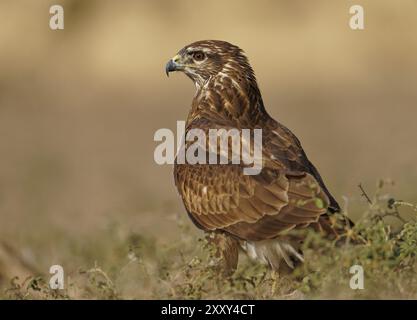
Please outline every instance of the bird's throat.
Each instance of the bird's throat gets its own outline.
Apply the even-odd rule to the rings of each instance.
[[[244,81],[235,79],[226,75],[219,74],[218,76],[212,78],[202,86],[197,86],[197,91],[194,97],[191,110],[188,116],[187,123],[190,123],[196,119],[203,118],[222,120],[230,124],[239,124],[239,126],[254,127],[261,124],[268,116],[264,108],[262,98],[256,80],[246,79]]]

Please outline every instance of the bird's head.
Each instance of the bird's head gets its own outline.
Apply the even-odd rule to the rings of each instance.
[[[203,86],[206,81],[220,74],[230,76],[239,79],[243,77],[253,77],[253,72],[247,58],[240,48],[225,41],[213,40],[203,40],[188,45],[181,49],[166,65],[166,72],[168,76],[170,72],[177,71],[181,71],[191,78],[197,86]]]

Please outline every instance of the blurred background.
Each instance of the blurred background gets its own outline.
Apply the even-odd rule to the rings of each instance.
[[[113,223],[120,223],[136,233],[151,234],[168,243],[179,230],[173,227],[173,220],[186,214],[173,183],[172,166],[159,166],[154,162],[153,153],[157,143],[153,141],[154,132],[160,128],[176,129],[176,120],[185,120],[195,89],[190,80],[180,73],[167,79],[164,70],[165,63],[183,46],[200,39],[219,39],[231,42],[245,50],[256,73],[267,109],[272,116],[287,126],[298,136],[311,160],[317,166],[330,190],[343,205],[342,196],[348,197],[350,206],[364,207],[357,184],[361,183],[372,193],[379,178],[392,178],[396,184],[390,192],[402,200],[416,202],[417,168],[417,36],[417,0],[343,1],[318,0],[310,1],[291,0],[223,1],[45,0],[1,0],[0,8],[0,239],[12,243],[35,263],[40,260],[47,266],[60,259],[65,243],[99,232]],[[354,31],[349,28],[349,7],[355,4],[363,5],[365,12],[365,31]],[[49,27],[49,7],[54,4],[62,4],[65,11],[65,30],[52,31]]]

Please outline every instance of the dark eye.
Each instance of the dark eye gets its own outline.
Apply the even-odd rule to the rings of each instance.
[[[193,53],[193,57],[195,59],[193,60],[200,61],[204,60],[205,56],[203,52],[198,51],[198,52]]]

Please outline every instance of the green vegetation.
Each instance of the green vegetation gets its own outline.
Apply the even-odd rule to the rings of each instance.
[[[211,248],[203,238],[197,241],[188,224],[180,219],[178,223],[178,240],[167,244],[160,243],[157,239],[123,231],[122,227],[116,224],[111,225],[106,232],[88,238],[72,239],[67,246],[65,270],[66,289],[62,290],[52,290],[48,288],[49,275],[35,276],[24,279],[15,278],[4,286],[1,298],[18,299],[92,299],[131,299],[152,298],[167,299],[173,298],[188,299],[270,299],[325,298],[417,298],[417,221],[412,217],[408,222],[401,216],[406,213],[415,215],[417,207],[412,204],[395,200],[382,193],[384,182],[380,181],[373,197],[363,194],[368,203],[365,211],[353,228],[346,228],[344,234],[337,240],[326,240],[319,234],[308,230],[298,231],[305,233],[306,239],[303,245],[306,263],[300,266],[291,274],[276,274],[264,266],[253,263],[242,256],[237,272],[230,278],[222,278],[217,271],[218,264]],[[364,290],[352,290],[348,284],[352,275],[348,272],[352,265],[362,265],[365,275]],[[338,224],[343,217],[335,215],[333,223]],[[85,244],[95,243],[90,247]]]

